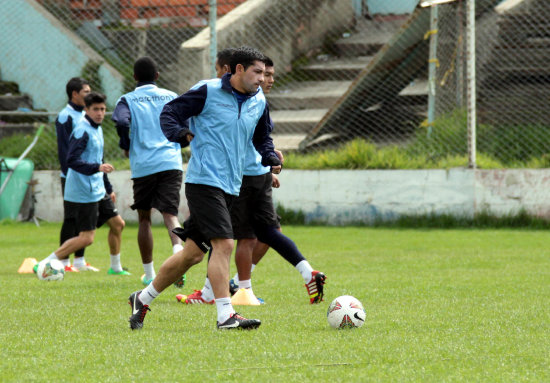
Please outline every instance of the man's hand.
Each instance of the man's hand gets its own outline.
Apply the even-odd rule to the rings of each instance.
[[[275,174],[272,173],[272,187],[275,188],[279,188],[280,186],[280,182],[278,178]]]
[[[111,164],[107,163],[106,163],[99,165],[99,172],[109,173],[113,171],[114,169],[114,168]]]
[[[284,163],[284,157],[282,152],[278,150],[275,149],[274,151],[279,159],[280,159],[281,163]]]
[[[271,172],[274,174],[279,174],[281,172],[282,168],[282,166],[281,165],[277,165],[275,166],[271,166]]]
[[[116,204],[116,195],[114,191],[110,194],[110,197],[114,204],[115,202]]]
[[[194,134],[192,133],[187,133],[186,136],[185,136],[189,144],[190,142],[191,144],[191,142],[193,139],[194,138]]]

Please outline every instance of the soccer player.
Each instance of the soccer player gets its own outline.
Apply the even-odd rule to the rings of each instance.
[[[67,157],[69,141],[70,136],[74,128],[85,115],[84,108],[84,97],[91,92],[89,83],[85,79],[78,77],[73,77],[66,83],[66,91],[68,98],[68,103],[58,115],[55,122],[58,148],[58,157],[60,164],[61,172],[60,176],[62,192],[62,196],[64,196],[66,177],[68,169],[67,164]],[[80,268],[86,268],[92,270],[97,269],[86,263],[84,256],[84,248],[75,251],[73,266],[70,265],[70,259],[65,257],[62,261],[66,272],[78,272]],[[77,235],[75,222],[69,219],[64,219],[60,233],[60,245],[67,240]]]
[[[160,88],[156,85],[159,75],[156,62],[151,57],[141,57],[134,64],[134,78],[137,82],[136,89],[122,96],[117,102],[112,118],[116,125],[118,134],[120,138],[119,145],[129,157],[133,183],[134,203],[131,207],[138,212],[139,227],[138,232],[138,241],[144,272],[141,280],[144,285],[150,284],[155,277],[153,261],[153,238],[151,228],[151,211],[154,207],[161,213],[172,243],[174,254],[182,249],[181,239],[171,232],[173,228],[180,227],[177,215],[180,201],[180,192],[182,181],[182,164],[181,147],[179,143],[168,141],[160,126],[159,116],[165,104],[178,96],[175,92]]]
[[[210,242],[213,250],[208,269],[215,297],[218,329],[254,329],[260,326],[261,320],[244,318],[233,310],[229,293],[229,263],[233,245],[233,233],[229,210],[234,199],[239,193],[242,179],[246,149],[251,141],[262,156],[263,165],[269,165],[274,173],[280,172],[281,166],[271,140],[265,98],[260,86],[265,68],[263,53],[251,48],[241,47],[234,52],[231,58],[231,74],[226,74],[222,78],[199,82],[190,90],[166,105],[161,114],[161,126],[168,139],[182,144],[191,143],[192,154],[186,174],[185,189],[190,215],[186,229],[190,233],[184,249],[168,258],[163,264],[153,282],[144,289],[131,294],[129,298],[133,313],[129,319],[131,329],[141,329],[151,301],[192,266],[202,260],[204,252],[208,251],[202,237]]]
[[[239,287],[249,289],[252,294],[251,273],[255,266],[271,246],[284,258],[295,267],[304,279],[305,285],[311,304],[321,303],[324,293],[324,285],[326,278],[324,274],[313,269],[292,240],[281,233],[278,217],[273,206],[272,193],[272,186],[279,187],[280,183],[276,176],[270,173],[269,168],[261,165],[261,157],[252,145],[249,145],[240,194],[236,199],[231,210],[232,225],[237,243],[235,258],[237,273],[231,282],[231,293],[235,293]],[[186,298],[185,303],[190,304],[204,303],[212,304],[214,299],[208,277],[202,290],[196,290]],[[275,69],[273,61],[266,57],[265,64],[264,81],[261,85],[265,95],[269,93],[273,85]],[[272,121],[268,113],[268,118],[271,125]],[[284,158],[279,151],[279,158]]]
[[[67,156],[67,164],[68,168],[64,198],[65,219],[74,221],[78,235],[67,240],[56,250],[41,262],[52,259],[63,260],[76,251],[92,244],[96,228],[101,226],[106,222],[110,228],[108,239],[109,246],[111,253],[111,266],[107,274],[116,275],[130,275],[121,266],[120,257],[121,234],[125,224],[114,205],[116,197],[105,175],[115,169],[111,164],[103,163],[103,151],[104,143],[101,125],[106,111],[105,96],[96,92],[92,92],[84,97],[85,107],[85,115],[76,126],[69,138],[69,148]]]

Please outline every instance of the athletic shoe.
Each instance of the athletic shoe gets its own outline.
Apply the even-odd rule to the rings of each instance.
[[[92,266],[88,263],[87,263],[83,266],[72,266],[75,268],[80,272],[85,271],[90,271],[97,272],[101,271],[99,269]]]
[[[68,265],[64,267],[65,272],[79,272],[79,270],[75,267],[71,265]]]
[[[109,268],[107,274],[112,275],[132,275],[127,270],[123,269],[119,272],[114,271],[112,268]]]
[[[230,295],[233,296],[239,289],[239,285],[235,283],[234,279],[231,279],[229,283],[229,287]]]
[[[323,294],[324,296],[323,285],[325,284],[326,276],[322,272],[318,271],[312,271],[312,278],[309,283],[305,284],[308,294],[310,298],[310,303],[313,304],[319,303],[323,301]]]
[[[210,301],[207,301],[203,299],[201,290],[194,290],[193,294],[188,295],[186,299],[185,300],[185,304],[214,304],[214,299]]]
[[[225,322],[221,324],[217,321],[217,329],[242,329],[246,330],[253,329],[257,329],[261,325],[261,321],[257,319],[247,319],[243,317],[237,313],[233,313]]]
[[[185,274],[179,278],[173,285],[177,288],[183,288],[185,286],[186,278],[186,274]]]
[[[37,274],[37,271],[39,263],[36,263],[33,267],[33,273],[36,274]]]
[[[262,298],[256,297],[259,302],[261,305],[265,304],[265,302]]]
[[[140,277],[141,281],[144,286],[148,286],[152,282],[154,278],[152,279],[146,279],[146,275],[144,274]]]
[[[143,326],[143,322],[145,317],[147,313],[150,309],[148,305],[144,305],[139,299],[139,295],[141,294],[141,291],[136,291],[130,295],[128,303],[129,303],[132,309],[132,314],[129,320],[131,330],[141,329]]]

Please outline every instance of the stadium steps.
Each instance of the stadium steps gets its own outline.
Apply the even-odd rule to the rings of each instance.
[[[43,121],[47,121],[47,117],[32,115],[33,104],[30,96],[26,94],[21,94],[17,83],[6,81],[0,81],[0,139],[16,134],[29,134],[35,131],[34,122]],[[3,112],[10,112],[8,113],[1,113]]]
[[[299,78],[304,81],[292,81],[280,87],[275,87],[267,97],[271,110],[271,116],[275,125],[273,137],[276,147],[281,150],[296,150],[309,132],[316,127],[329,110],[346,93],[352,82],[371,61],[374,54],[378,52],[405,21],[408,16],[394,16],[390,18],[373,20],[365,19],[358,20],[354,33],[344,35],[336,41],[330,49],[335,55],[320,54],[303,65],[293,71],[293,78]],[[427,86],[421,92],[418,85],[412,84],[413,89],[402,91],[402,100],[395,105],[403,105],[412,103],[409,99],[415,99],[415,105],[427,103]],[[313,143],[318,144],[327,143],[337,136],[334,134],[323,134],[316,138]],[[417,109],[412,113],[418,113]]]

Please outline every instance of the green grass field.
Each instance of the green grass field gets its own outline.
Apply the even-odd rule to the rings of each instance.
[[[328,275],[325,303],[310,306],[300,274],[272,251],[252,274],[255,294],[266,300],[265,306],[236,307],[243,315],[261,319],[263,324],[256,332],[218,331],[215,327],[215,306],[186,306],[176,301],[175,294],[202,287],[206,264],[196,265],[188,274],[188,281],[183,291],[170,286],[153,304],[142,331],[130,331],[127,320],[131,312],[126,300],[130,293],[141,288],[139,278],[142,273],[134,226],[127,227],[123,235],[123,263],[134,274],[130,277],[106,276],[109,265],[105,228],[98,230],[95,243],[86,251],[87,261],[103,270],[99,273],[68,274],[63,282],[41,282],[33,275],[16,273],[24,257],[44,258],[56,247],[60,224],[44,224],[38,228],[32,224],[0,223],[0,382],[55,381],[125,382],[129,381],[184,382],[362,382],[366,381],[419,382],[549,382],[550,378],[550,239],[547,231],[495,230],[428,230],[340,227],[284,227],[285,233],[295,240],[314,268],[324,271]],[[332,298],[349,293],[361,300],[367,311],[367,322],[361,329],[337,331],[329,327],[326,320],[326,310]],[[156,270],[171,251],[165,228],[155,227],[155,262]]]

